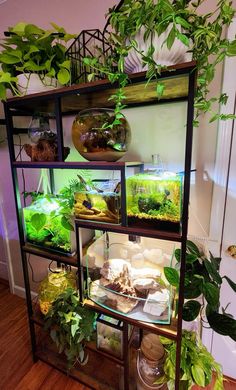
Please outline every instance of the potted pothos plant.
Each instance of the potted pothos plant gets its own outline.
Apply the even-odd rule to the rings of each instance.
[[[221,258],[216,258],[209,252],[209,259],[206,254],[196,244],[191,241],[187,241],[186,261],[186,265],[184,285],[184,297],[186,300],[183,307],[183,320],[188,321],[192,321],[200,315],[203,327],[207,323],[214,331],[222,335],[228,336],[236,342],[236,319],[234,319],[229,310],[229,304],[225,307],[221,307],[220,300],[220,292],[224,279],[236,293],[236,283],[230,279],[227,275],[220,276],[220,266]],[[179,269],[181,254],[181,249],[175,249],[175,256],[177,263],[176,268],[168,267],[164,267],[165,276],[169,283],[175,288],[178,294],[179,284]]]
[[[59,353],[64,352],[67,358],[68,368],[72,368],[77,363],[85,365],[88,360],[88,355],[86,355],[84,349],[87,341],[89,341],[94,331],[95,322],[96,316],[94,312],[88,309],[80,303],[79,298],[76,291],[71,288],[67,288],[62,294],[61,293],[52,304],[48,312],[45,317],[45,329],[50,331],[50,335],[53,341],[56,345]]]
[[[181,349],[180,374],[180,390],[190,390],[194,384],[203,388],[210,384],[214,381],[214,390],[223,390],[223,375],[221,367],[214,359],[212,355],[207,350],[196,333],[190,331],[184,330],[182,334]],[[164,375],[159,378],[153,383],[157,384],[168,383],[168,390],[174,390],[175,386],[175,370],[176,342],[167,338],[160,336],[160,340],[164,347],[166,352],[166,357],[164,365]]]
[[[0,76],[0,99],[6,99],[6,90],[10,89],[14,95],[20,95],[26,93],[32,78],[40,85],[50,87],[55,86],[58,81],[62,86],[70,83],[70,60],[67,59],[65,54],[67,49],[66,43],[76,35],[68,34],[63,27],[59,27],[55,23],[51,23],[52,29],[45,30],[35,25],[21,22],[12,27],[9,27],[5,37],[0,44],[3,49],[0,53],[0,63],[1,67]]]
[[[214,103],[227,104],[227,96],[223,93],[217,97],[208,97],[210,85],[215,76],[216,68],[218,64],[223,62],[226,56],[236,56],[236,39],[230,42],[225,36],[225,27],[229,26],[235,14],[231,1],[225,0],[218,0],[214,9],[206,14],[201,13],[201,6],[208,0],[149,0],[145,1],[137,0],[123,0],[118,5],[109,10],[108,15],[110,28],[106,35],[113,49],[113,54],[100,63],[98,58],[85,58],[84,63],[106,74],[111,83],[117,82],[119,86],[116,93],[112,97],[116,105],[115,112],[119,121],[120,111],[124,108],[125,96],[124,87],[129,83],[126,62],[130,52],[141,62],[141,68],[146,71],[147,82],[156,78],[157,82],[157,97],[160,98],[164,92],[164,85],[158,80],[161,70],[166,68],[166,64],[161,61],[156,50],[157,38],[161,38],[160,52],[164,44],[165,51],[172,51],[177,42],[186,47],[186,51],[192,55],[192,60],[196,61],[197,75],[198,73],[195,100],[196,113],[194,125],[199,126],[199,114],[209,112],[211,116],[210,122],[220,119],[224,120],[234,118],[233,114],[220,114],[214,111]],[[89,74],[89,80],[93,79],[94,73]],[[142,46],[140,42],[140,31],[142,31]]]

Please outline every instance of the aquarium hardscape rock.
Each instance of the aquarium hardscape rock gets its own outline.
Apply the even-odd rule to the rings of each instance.
[[[135,225],[152,228],[156,228],[165,230],[179,230],[180,226],[182,206],[181,202],[182,198],[182,175],[169,175],[167,174],[157,175],[146,173],[140,173],[133,176],[128,177],[126,181],[127,211],[128,221],[128,225]]]
[[[62,208],[60,202],[60,198],[54,195],[46,195],[40,196],[32,202],[30,206],[23,208],[23,213],[25,229],[26,241],[32,244],[42,248],[60,252],[72,255],[75,251],[75,235],[72,224],[70,223],[71,215],[66,215],[62,212]]]
[[[115,312],[124,314],[130,317],[143,321],[158,323],[170,323],[170,317],[171,290],[161,283],[161,273],[158,269],[152,268],[143,268],[137,269],[128,262],[122,259],[111,259],[104,262],[103,266],[100,270],[101,277],[97,280],[93,281],[90,285],[89,295],[92,300],[101,305],[109,308]]]

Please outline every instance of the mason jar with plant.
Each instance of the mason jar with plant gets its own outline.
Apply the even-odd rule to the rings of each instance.
[[[217,65],[223,62],[226,56],[236,56],[236,40],[230,41],[225,37],[225,29],[230,25],[235,14],[231,1],[225,0],[217,0],[215,8],[206,14],[201,12],[201,8],[208,0],[149,0],[145,1],[137,0],[123,0],[116,6],[109,10],[108,15],[110,28],[106,35],[113,49],[113,54],[102,63],[96,58],[85,58],[84,62],[95,69],[105,73],[110,81],[118,83],[117,91],[112,97],[116,106],[115,113],[119,120],[120,112],[124,107],[125,97],[125,87],[129,82],[128,67],[126,63],[130,53],[140,62],[142,70],[146,71],[147,84],[151,79],[157,79],[156,90],[158,99],[164,94],[164,85],[157,80],[161,71],[170,64],[160,59],[159,53],[163,50],[167,53],[173,51],[177,42],[186,47],[186,52],[192,55],[192,60],[196,61],[197,75],[197,85],[195,97],[195,106],[196,112],[194,125],[198,126],[200,113],[210,113],[210,123],[218,119],[224,120],[234,118],[233,114],[226,115],[215,112],[215,104],[227,104],[227,95],[223,93],[216,97],[209,97],[210,85],[215,76]],[[162,39],[158,52],[156,48],[158,38]],[[89,74],[89,80],[93,79],[94,73]],[[140,30],[142,34],[140,45]],[[130,72],[135,74],[135,68]]]
[[[66,43],[76,36],[67,33],[63,27],[59,27],[55,23],[51,23],[52,29],[45,30],[33,24],[29,24],[21,22],[12,27],[9,27],[5,38],[1,40],[1,45],[3,49],[0,54],[0,64],[2,69],[0,75],[0,99],[6,99],[6,90],[9,89],[16,95],[21,95],[24,89],[20,89],[22,81],[16,79],[23,74],[26,80],[24,86],[26,91],[33,74],[36,75],[38,81],[44,85],[51,86],[57,85],[54,80],[62,85],[66,85],[70,83],[70,61],[66,57]]]

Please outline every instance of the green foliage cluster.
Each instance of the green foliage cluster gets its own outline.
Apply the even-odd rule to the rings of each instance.
[[[76,36],[67,33],[63,27],[59,27],[55,23],[51,23],[53,29],[45,30],[33,24],[29,24],[21,22],[12,27],[8,28],[8,36],[2,40],[1,45],[3,49],[0,54],[0,62],[2,69],[0,73],[0,99],[6,99],[6,89],[11,89],[15,95],[20,93],[17,90],[17,81],[16,76],[21,73],[37,73],[43,83],[44,76],[55,78],[63,85],[70,83],[70,60],[66,59],[65,53],[67,49],[65,44]]]
[[[155,49],[153,41],[155,34],[159,36],[168,29],[169,32],[165,42],[168,49],[171,49],[176,39],[182,42],[192,54],[193,60],[197,61],[197,68],[198,74],[195,101],[196,114],[195,125],[198,126],[198,117],[201,112],[207,112],[211,114],[210,122],[220,119],[225,120],[235,117],[231,114],[226,115],[215,113],[213,104],[217,102],[223,104],[227,104],[227,97],[224,93],[218,97],[208,98],[209,87],[215,76],[217,64],[222,63],[226,57],[236,55],[236,39],[230,42],[225,36],[225,27],[229,26],[236,12],[232,7],[232,1],[226,0],[218,0],[214,9],[205,15],[201,11],[201,6],[208,0],[149,0],[145,1],[137,0],[124,0],[121,6],[110,9],[108,13],[109,21],[112,28],[108,38],[113,48],[113,55],[101,62],[96,58],[88,58],[84,60],[86,64],[105,74],[112,83],[117,82],[119,86],[116,93],[111,97],[116,103],[115,112],[118,116],[124,107],[125,92],[124,88],[129,82],[128,76],[124,71],[124,65],[125,59],[130,51],[134,50],[141,56],[143,65],[147,67],[146,77],[148,82],[152,79],[157,79],[157,97],[160,98],[164,92],[164,85],[158,80],[161,70],[166,67],[157,63],[154,57]],[[144,40],[149,42],[149,46],[146,52],[139,50],[135,35],[140,32],[141,27],[145,29]],[[94,74],[89,75],[89,81],[93,78]]]
[[[186,321],[193,321],[205,308],[205,313],[209,326],[216,332],[222,335],[228,336],[236,342],[236,321],[228,311],[229,304],[225,307],[220,307],[220,290],[224,279],[236,293],[236,283],[231,280],[228,276],[220,276],[220,266],[221,258],[216,258],[210,252],[210,258],[208,259],[204,253],[191,241],[187,241],[186,262],[186,267],[184,285],[184,298],[188,300],[183,305],[183,319]],[[179,288],[179,272],[177,269],[169,267],[164,267],[165,276],[169,283],[178,290]],[[181,249],[175,249],[175,257],[177,261],[177,266],[179,266],[181,255]],[[199,298],[202,298],[200,303]]]
[[[181,206],[180,202],[181,196],[181,181],[180,177],[174,178],[169,180],[158,178],[155,176],[143,173],[145,174],[139,174],[129,177],[126,181],[127,205],[127,212],[129,216],[136,216],[140,218],[154,218],[176,222],[180,221],[180,216]]]
[[[216,378],[214,386],[214,390],[223,390],[223,376],[221,367],[207,350],[195,332],[191,332],[184,330],[182,334],[181,350],[180,375],[180,390],[190,390],[194,384],[204,388],[212,382],[213,376],[215,373]],[[168,390],[174,390],[175,386],[176,349],[176,342],[172,340],[160,336],[160,340],[166,351],[166,359],[164,365],[164,375],[155,382],[157,384],[168,382]]]
[[[87,341],[89,341],[94,330],[94,326],[96,317],[95,313],[83,306],[80,302],[76,291],[71,288],[67,288],[64,292],[60,294],[52,304],[49,311],[45,317],[45,329],[50,330],[50,334],[58,349],[59,353],[65,352],[68,362],[68,367],[71,368],[77,361],[81,364],[86,364],[88,357],[85,356],[84,347]]]

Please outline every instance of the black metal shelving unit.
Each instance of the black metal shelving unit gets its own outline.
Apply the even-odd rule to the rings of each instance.
[[[17,210],[17,220],[18,226],[27,304],[33,356],[34,360],[41,359],[65,372],[63,364],[59,367],[41,352],[36,339],[35,325],[40,325],[40,319],[35,313],[31,298],[27,259],[28,254],[32,254],[44,259],[48,259],[74,266],[78,268],[78,284],[81,296],[83,295],[83,269],[80,250],[77,250],[77,255],[70,256],[60,255],[55,252],[33,246],[25,242],[22,215],[22,209],[17,174],[18,169],[35,169],[46,168],[50,170],[52,181],[54,169],[78,169],[111,170],[120,171],[122,191],[122,216],[121,225],[112,225],[93,222],[76,220],[75,225],[77,244],[79,243],[79,229],[86,228],[137,235],[179,242],[181,246],[181,259],[178,319],[172,320],[170,325],[159,325],[141,322],[112,312],[87,299],[84,303],[96,312],[103,313],[124,321],[126,328],[128,323],[138,327],[176,340],[177,345],[176,358],[176,381],[175,390],[179,390],[182,323],[182,309],[184,301],[184,286],[185,258],[188,224],[188,209],[190,190],[191,160],[192,148],[194,100],[195,78],[196,80],[195,62],[173,66],[170,71],[164,71],[159,78],[165,85],[165,93],[161,99],[157,100],[156,95],[155,80],[151,81],[145,89],[145,74],[141,73],[131,76],[131,81],[126,90],[126,103],[128,107],[136,107],[154,104],[164,104],[181,100],[187,102],[187,110],[183,196],[182,219],[180,232],[171,232],[153,229],[136,228],[127,226],[125,211],[125,172],[127,163],[121,162],[110,163],[106,162],[64,162],[64,145],[62,117],[68,115],[72,115],[85,108],[92,107],[112,107],[112,102],[107,99],[113,94],[116,87],[105,80],[77,85],[39,94],[13,98],[4,103],[6,123],[16,206]],[[34,111],[51,112],[55,113],[58,141],[58,161],[52,162],[42,162],[16,161],[13,136],[22,132],[19,128],[14,126],[14,117],[21,116],[31,116]],[[125,345],[124,365],[125,390],[129,390],[129,382],[128,345]],[[78,379],[85,383],[85,379]],[[24,134],[25,129],[21,128]]]

